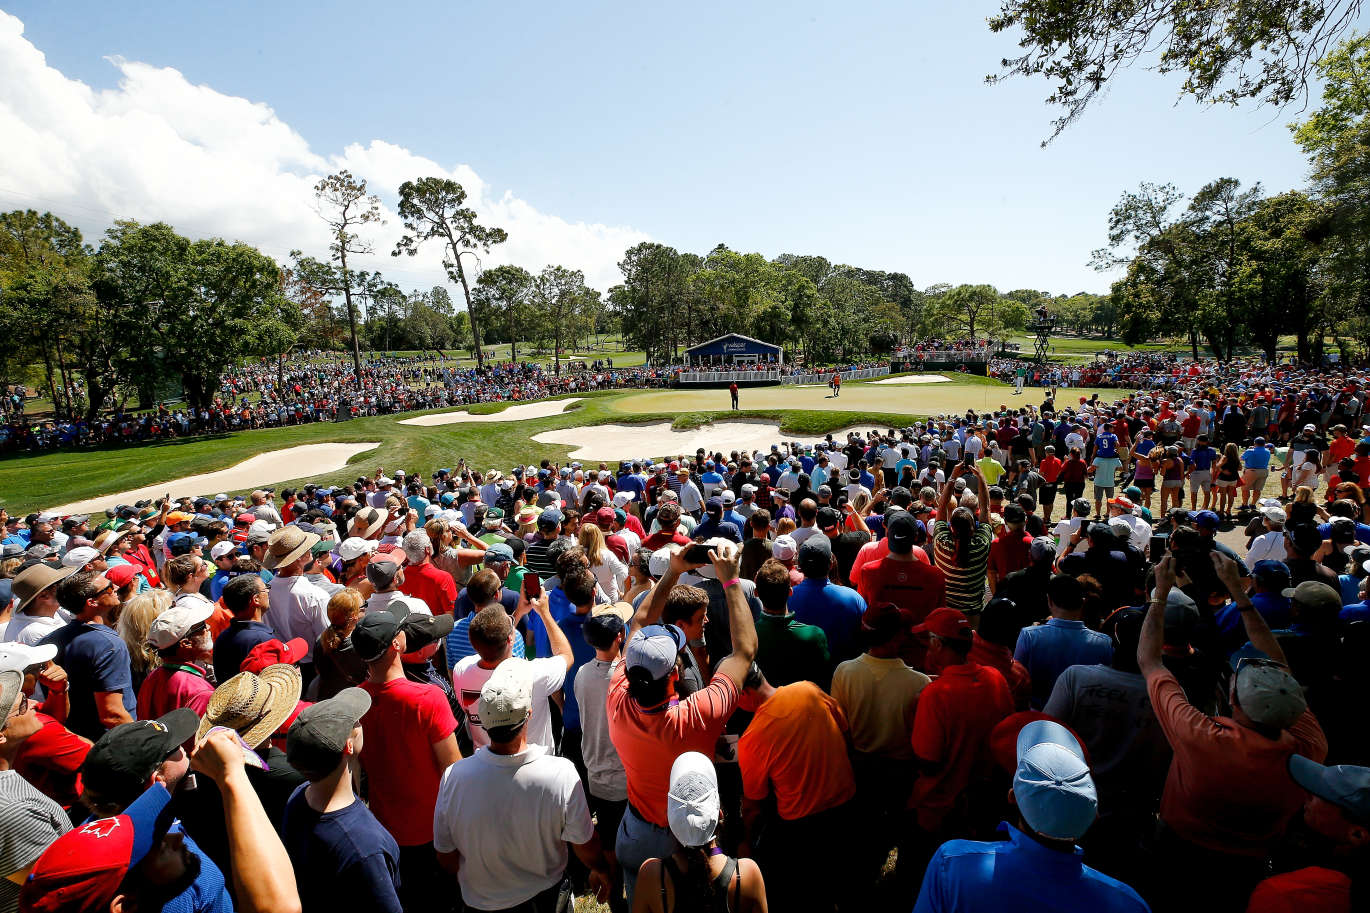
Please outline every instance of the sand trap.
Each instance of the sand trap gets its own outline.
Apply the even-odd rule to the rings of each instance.
[[[502,411],[490,414],[471,414],[465,410],[431,414],[399,421],[398,424],[428,427],[471,422],[475,423],[515,421],[548,417],[560,414],[571,405],[580,401],[580,396],[562,399],[536,402],[510,406]]]
[[[913,375],[894,377],[889,377],[877,380],[869,381],[869,383],[879,385],[912,385],[942,383],[949,383],[950,379],[942,375],[930,374]]]
[[[532,440],[540,443],[569,445],[578,448],[569,453],[570,458],[586,460],[620,460],[694,453],[700,446],[710,451],[757,450],[768,451],[772,444],[797,440],[803,443],[815,443],[824,439],[823,435],[785,435],[780,432],[778,422],[722,421],[686,431],[674,430],[668,422],[641,424],[607,424],[551,430],[533,436]],[[859,425],[831,432],[835,440],[845,441],[847,431],[869,432],[873,426]]]
[[[183,496],[212,496],[218,492],[239,493],[279,481],[331,473],[343,468],[354,455],[377,448],[380,442],[365,443],[327,443],[303,445],[259,454],[226,469],[192,476],[51,508],[51,512],[64,515],[97,511],[119,504],[130,504],[138,500],[160,498],[169,492],[176,498]]]

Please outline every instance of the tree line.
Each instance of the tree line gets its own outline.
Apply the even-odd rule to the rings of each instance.
[[[1230,359],[1241,346],[1252,346],[1273,360],[1281,336],[1293,335],[1299,360],[1319,361],[1328,336],[1346,353],[1370,353],[1370,87],[1370,37],[1352,36],[1320,61],[1316,70],[1323,83],[1322,105],[1305,120],[1291,125],[1293,137],[1310,160],[1309,186],[1271,195],[1259,184],[1247,187],[1231,176],[1213,180],[1188,197],[1172,184],[1142,183],[1137,191],[1124,193],[1109,215],[1109,246],[1094,253],[1094,264],[1105,271],[1125,266],[1126,276],[1113,283],[1109,299],[1124,339],[1132,343],[1160,334],[1185,336],[1196,359],[1202,346],[1221,359]]]

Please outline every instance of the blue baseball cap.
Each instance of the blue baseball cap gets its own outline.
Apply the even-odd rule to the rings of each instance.
[[[1060,724],[1050,720],[1036,720],[1025,725],[1018,735],[1016,746],[1017,767],[1013,780],[1014,798],[1024,821],[1035,832],[1051,839],[1075,841],[1086,832],[1097,816],[1098,796],[1082,747],[1070,731]]]
[[[1289,771],[1292,777],[1302,788],[1324,800],[1341,808],[1354,823],[1370,826],[1370,768],[1350,765],[1325,766],[1299,754],[1293,754],[1289,760]]]
[[[1189,511],[1187,514],[1190,521],[1198,528],[1202,528],[1214,530],[1218,529],[1221,523],[1220,517],[1216,512],[1209,510],[1201,510],[1197,511]]]
[[[678,654],[687,644],[687,639],[682,630],[675,625],[657,624],[643,627],[632,638],[625,651],[625,669],[643,668],[654,681],[665,678],[675,666]]]

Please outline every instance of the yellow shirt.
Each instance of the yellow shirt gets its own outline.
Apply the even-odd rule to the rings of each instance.
[[[858,751],[893,759],[909,759],[913,757],[911,740],[914,717],[919,694],[930,681],[928,676],[908,666],[899,658],[880,658],[863,654],[837,665],[833,678],[831,693],[846,715],[854,748]]]
[[[996,485],[1000,478],[1006,471],[1003,465],[993,458],[986,456],[979,459],[976,464],[981,473],[984,477],[986,485],[991,486]]]

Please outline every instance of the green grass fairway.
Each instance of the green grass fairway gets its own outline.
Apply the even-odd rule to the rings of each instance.
[[[1005,385],[951,383],[910,385],[848,383],[843,385],[840,397],[834,398],[828,388],[783,386],[741,389],[738,402],[744,410],[812,410],[830,412],[910,414],[914,415],[961,414],[970,409],[980,412],[1006,405],[1012,408],[1041,404],[1041,389],[1028,388],[1022,396],[1013,396],[1011,387]],[[730,407],[728,390],[722,389],[652,391],[616,399],[609,405],[612,409],[629,414],[727,411]],[[1099,392],[1103,399],[1117,399],[1121,391],[1082,389],[1065,390],[1059,397],[1062,404]]]
[[[581,393],[583,401],[560,415],[506,423],[469,423],[427,427],[398,424],[416,413],[202,437],[149,446],[44,453],[0,459],[0,504],[16,514],[179,479],[236,465],[256,454],[309,443],[381,441],[381,447],[354,457],[346,469],[322,474],[302,464],[294,478],[262,479],[258,483],[279,488],[305,481],[339,485],[381,467],[421,471],[426,478],[435,468],[455,466],[461,456],[480,468],[535,463],[542,458],[563,461],[571,447],[533,442],[532,436],[543,431],[587,425],[670,421],[678,428],[698,426],[718,418],[770,419],[781,424],[777,435],[820,434],[855,425],[897,427],[930,414],[1040,403],[1040,391],[1029,388],[1022,397],[1013,397],[1009,386],[985,378],[965,377],[946,384],[907,386],[848,383],[839,399],[830,399],[826,387],[743,389],[740,412],[729,411],[727,390]],[[469,407],[472,413],[497,413],[509,404],[485,404]],[[1062,395],[1063,402],[1094,391],[1068,390]],[[1120,391],[1102,391],[1105,398],[1115,398]]]

